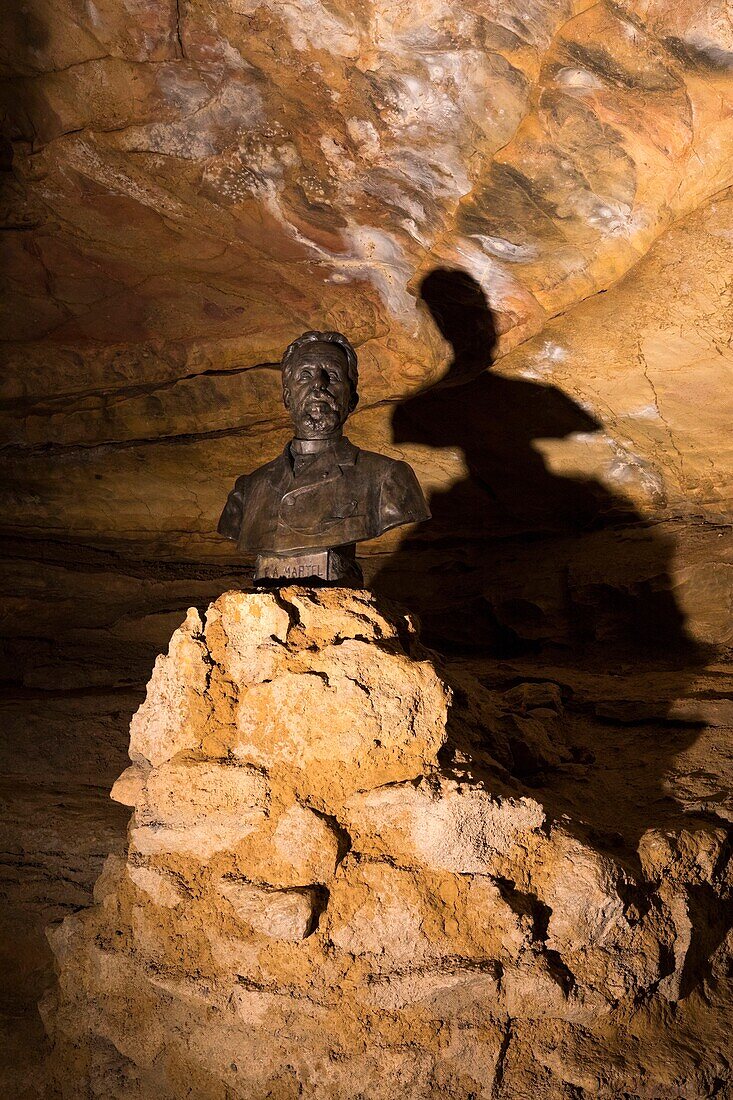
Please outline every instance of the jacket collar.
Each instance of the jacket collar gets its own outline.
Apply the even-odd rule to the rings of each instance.
[[[349,441],[348,437],[342,436],[333,446],[326,451],[322,452],[324,454],[332,454],[336,462],[341,468],[353,466],[355,465],[359,449]],[[290,448],[292,440],[286,444],[282,456],[286,461],[288,470],[292,473],[293,467],[292,456]]]

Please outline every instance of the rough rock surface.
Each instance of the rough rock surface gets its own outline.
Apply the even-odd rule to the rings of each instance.
[[[733,1086],[720,1004],[730,965],[730,849],[725,830],[691,818],[687,830],[646,829],[632,861],[598,849],[569,814],[556,819],[495,760],[508,738],[499,695],[480,685],[461,701],[467,681],[448,689],[402,610],[361,592],[291,588],[278,593],[227,593],[210,606],[203,621],[193,608],[157,665],[130,730],[130,765],[113,788],[113,799],[134,807],[125,853],[110,857],[95,888],[95,905],[70,916],[50,934],[59,972],[59,986],[45,1000],[42,1013],[53,1038],[55,1075],[64,1096],[242,1098],[289,1097],[514,1097],[723,1096]],[[549,685],[526,683],[510,702],[528,717],[524,739],[543,759],[568,757],[568,744],[550,721],[562,701]]]

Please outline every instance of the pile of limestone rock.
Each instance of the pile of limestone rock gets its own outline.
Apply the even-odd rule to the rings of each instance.
[[[722,857],[715,838],[645,836],[640,847],[642,873],[636,877],[572,833],[572,823],[548,821],[541,803],[487,775],[468,755],[451,751],[451,696],[405,613],[362,592],[292,588],[280,592],[226,593],[201,616],[193,609],[156,664],[146,697],[131,725],[130,766],[115,784],[113,798],[134,808],[125,853],[110,856],[95,891],[96,905],[65,920],[51,935],[60,981],[42,1009],[54,1043],[54,1069],[64,1095],[136,1098],[350,1098],[622,1095],[621,1081],[653,1079],[661,1090],[640,1095],[676,1095],[674,1081],[688,1070],[644,1041],[674,1008],[692,933],[683,881],[710,880]]]

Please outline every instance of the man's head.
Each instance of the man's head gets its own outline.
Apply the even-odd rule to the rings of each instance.
[[[358,402],[357,387],[358,377],[356,352],[346,337],[336,332],[309,331],[303,334],[289,345],[282,358],[283,401],[293,420],[296,437],[303,439],[318,439],[336,434]]]

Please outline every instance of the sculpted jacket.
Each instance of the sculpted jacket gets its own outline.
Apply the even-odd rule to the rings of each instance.
[[[281,552],[339,546],[372,538],[393,527],[430,518],[430,513],[415,474],[407,463],[358,448],[343,436],[336,444],[311,457],[300,473],[295,472],[294,457],[289,444],[275,460],[238,478],[217,524],[219,533],[236,541],[240,550],[250,553]]]

